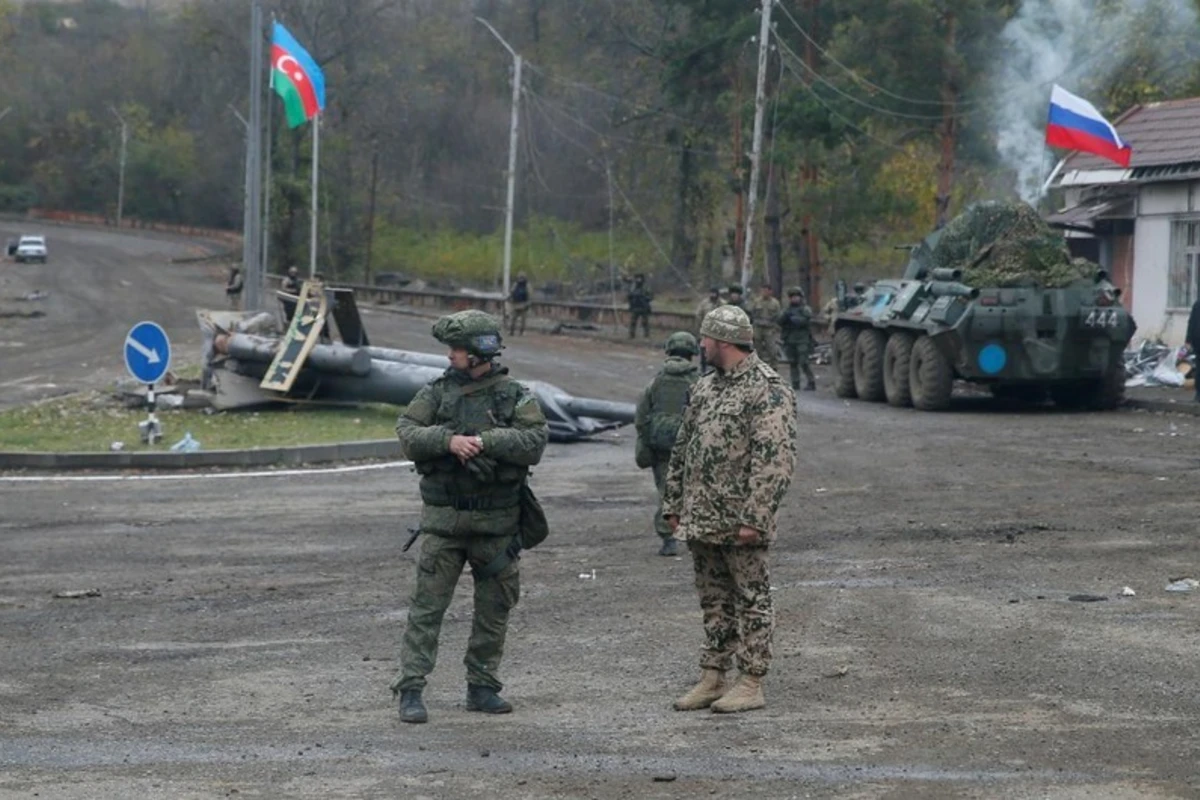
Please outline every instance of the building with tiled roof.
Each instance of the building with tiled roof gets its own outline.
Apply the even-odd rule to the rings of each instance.
[[[1052,186],[1063,190],[1063,208],[1048,219],[1068,230],[1072,251],[1101,263],[1123,291],[1122,300],[1138,322],[1138,338],[1160,338],[1173,345],[1182,344],[1189,311],[1200,296],[1200,97],[1135,106],[1113,122],[1121,137],[1133,150],[1129,169],[1088,153],[1073,152],[1065,158]]]

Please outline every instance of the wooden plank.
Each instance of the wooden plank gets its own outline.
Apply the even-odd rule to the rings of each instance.
[[[313,347],[317,342],[324,327],[327,313],[327,300],[323,283],[316,281],[304,281],[297,304],[297,311],[293,315],[287,331],[272,362],[260,384],[261,388],[286,393],[290,390]]]

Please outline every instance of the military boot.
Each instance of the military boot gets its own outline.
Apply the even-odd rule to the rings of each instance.
[[[765,704],[761,677],[746,674],[742,674],[732,688],[711,705],[712,711],[718,713],[731,713],[763,708]]]
[[[661,556],[673,557],[678,555],[678,540],[673,537],[665,537],[663,540],[662,545],[658,553]]]
[[[427,722],[428,717],[426,708],[423,703],[421,690],[417,689],[401,690],[399,701],[399,710],[401,721],[408,723],[423,723]]]
[[[493,714],[503,714],[512,712],[512,705],[500,697],[495,690],[489,687],[476,685],[468,685],[468,689],[466,705],[467,710]]]
[[[804,387],[805,391],[815,391],[817,387],[814,381],[809,380]]]
[[[673,705],[675,710],[682,711],[698,710],[708,707],[722,697],[726,688],[724,684],[724,672],[716,669],[703,669],[700,681],[684,695],[676,700]]]

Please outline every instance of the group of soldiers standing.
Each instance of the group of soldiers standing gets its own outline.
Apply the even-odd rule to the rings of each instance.
[[[754,329],[753,347],[759,358],[774,369],[782,356],[789,366],[792,390],[801,390],[801,374],[805,378],[804,389],[808,391],[816,390],[815,378],[808,362],[815,344],[812,331],[813,311],[807,304],[804,290],[797,286],[788,289],[788,304],[782,307],[769,285],[762,285],[759,296],[746,303],[741,284],[730,284],[727,289],[727,299],[722,299],[720,287],[711,287],[708,297],[701,301],[696,310],[697,331],[708,313],[723,305],[735,306],[746,312]]]
[[[655,524],[663,538],[662,555],[675,555],[682,540],[690,551],[704,630],[699,681],[672,705],[681,712],[709,708],[721,714],[764,708],[763,679],[770,666],[774,621],[767,553],[776,535],[776,516],[794,474],[797,435],[795,395],[755,350],[755,331],[744,309],[724,304],[706,314],[699,327],[700,339],[685,331],[668,338],[666,363],[638,407],[636,460],[653,470],[661,498]],[[519,555],[549,535],[547,520],[529,486],[529,469],[540,461],[548,439],[548,425],[537,400],[496,361],[502,348],[501,322],[490,314],[470,309],[443,317],[432,328],[433,337],[447,347],[449,367],[443,376],[420,390],[401,416],[396,428],[404,453],[420,476],[421,524],[408,545],[424,533],[401,651],[400,667],[391,685],[403,723],[425,723],[429,718],[422,694],[436,661],[441,624],[463,570],[469,567],[474,583],[473,623],[466,654],[466,709],[493,715],[512,712],[497,675],[505,643],[509,613],[519,600]],[[693,359],[701,352],[710,370],[703,377]]]

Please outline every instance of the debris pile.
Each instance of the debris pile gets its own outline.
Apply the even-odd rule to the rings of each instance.
[[[1157,340],[1143,340],[1139,344],[1132,346],[1124,352],[1124,361],[1127,387],[1146,386],[1160,386],[1183,387],[1192,385],[1195,362],[1195,355],[1186,346],[1176,349]]]

